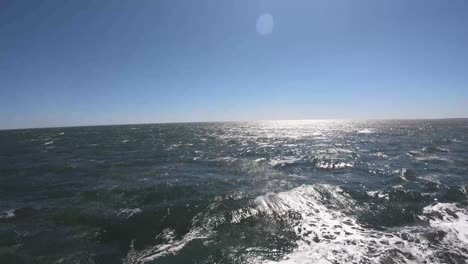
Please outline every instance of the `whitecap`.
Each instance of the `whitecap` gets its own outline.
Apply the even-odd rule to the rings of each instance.
[[[356,133],[360,134],[370,134],[375,133],[374,130],[366,128],[366,129],[361,130]]]
[[[0,220],[5,220],[10,219],[15,217],[15,209],[10,209],[12,210],[3,211],[5,212],[0,213]]]
[[[117,215],[122,216],[126,216],[124,217],[129,218],[136,214],[140,213],[143,211],[139,208],[124,208],[119,211]]]
[[[372,197],[375,197],[380,199],[384,199],[388,201],[389,199],[389,194],[387,193],[383,193],[380,191],[368,191],[367,194]]]
[[[457,205],[449,203],[439,203],[434,205],[428,206],[423,209],[425,215],[420,218],[424,220],[429,220],[429,224],[436,229],[445,231],[449,235],[445,239],[450,241],[446,242],[454,243],[458,243],[462,242],[468,246],[468,210],[464,208],[458,207]]]
[[[194,240],[201,239],[205,239],[210,236],[210,232],[203,229],[195,228],[191,230],[179,240],[176,240],[174,231],[170,229],[166,229],[161,232],[156,238],[161,238],[167,240],[163,243],[140,251],[136,251],[132,246],[124,262],[125,263],[144,263],[148,262],[153,261],[161,257],[169,255],[174,255],[182,249],[189,243]]]
[[[283,167],[288,165],[292,165],[301,161],[295,158],[285,158],[281,159],[273,159],[269,162],[271,166],[275,167]]]
[[[164,241],[166,243],[172,243],[175,241],[176,237],[176,233],[174,229],[168,228],[164,228],[156,237],[156,239],[160,239]]]
[[[422,147],[421,151],[426,153],[443,152],[449,152],[449,150],[445,148],[432,146],[428,146],[423,148]]]
[[[172,150],[173,149],[178,148],[183,145],[181,144],[173,144],[168,148],[165,150]]]
[[[317,169],[318,168],[323,169],[330,169],[328,170],[337,169],[342,169],[355,167],[353,163],[340,162],[326,161],[321,161],[316,164]]]
[[[224,163],[228,164],[228,165],[236,162],[240,159],[237,158],[228,156],[229,157],[219,157],[214,159],[213,161]]]
[[[388,155],[387,155],[382,152],[376,152],[378,153],[373,153],[370,155],[385,159],[388,158]]]
[[[454,163],[454,161],[446,157],[442,157],[437,155],[425,155],[427,156],[423,156],[415,157],[416,160],[423,161],[441,161],[449,163]]]
[[[249,206],[226,213],[219,210],[220,201],[216,200],[209,206],[208,211],[194,217],[192,229],[180,239],[176,239],[175,232],[171,229],[165,229],[156,238],[164,242],[137,252],[133,247],[128,254],[125,263],[142,263],[154,261],[161,257],[176,254],[192,241],[197,240],[206,241],[216,233],[216,228],[225,223],[236,224],[251,217],[261,216],[276,219],[288,218],[293,213],[298,216],[287,221],[298,239],[296,243],[297,247],[276,262],[261,255],[254,256],[248,252],[255,252],[255,248],[246,249],[245,253],[252,263],[407,263],[445,263],[444,252],[454,253],[467,260],[468,254],[465,249],[468,242],[468,214],[466,210],[453,204],[437,204],[426,207],[420,217],[427,225],[379,229],[374,229],[359,223],[355,213],[366,209],[358,206],[351,196],[336,186],[317,184],[319,185],[304,185],[287,191],[257,196]],[[428,239],[428,234],[440,231],[448,234],[437,243],[431,243]],[[380,192],[368,192],[367,194],[381,196]]]
[[[361,210],[350,196],[343,192],[340,188],[327,185],[315,185],[298,187],[290,191],[262,196],[256,199],[257,210],[274,215],[284,215],[292,211],[301,215],[293,225],[294,232],[300,238],[297,242],[297,248],[278,261],[264,260],[257,258],[258,262],[271,263],[382,263],[390,260],[394,263],[444,263],[443,252],[454,252],[466,259],[468,255],[462,248],[466,248],[468,239],[468,215],[466,211],[452,204],[441,204],[425,208],[421,220],[429,219],[430,228],[409,226],[393,229],[377,230],[362,226],[353,215],[348,212],[352,210]],[[451,234],[438,244],[431,244],[425,234],[442,230]],[[438,218],[426,216],[433,211],[442,212],[443,216]],[[446,208],[450,208],[451,212],[445,212]],[[377,192],[369,194],[380,194]]]

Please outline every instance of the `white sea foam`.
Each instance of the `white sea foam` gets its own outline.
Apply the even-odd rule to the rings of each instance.
[[[14,214],[15,210],[13,209],[5,211],[1,213],[0,214],[0,220],[5,220],[10,219],[15,217],[15,212]]]
[[[356,212],[363,210],[348,194],[338,187],[327,185],[305,185],[283,192],[271,193],[257,197],[250,206],[235,210],[228,214],[221,212],[217,208],[221,201],[215,200],[206,213],[201,213],[194,218],[193,227],[185,236],[177,240],[173,231],[164,229],[157,237],[165,242],[138,252],[132,249],[127,256],[126,263],[137,263],[154,262],[160,257],[176,254],[192,241],[199,239],[207,241],[221,224],[242,224],[243,220],[254,217],[288,218],[293,211],[297,216],[291,219],[290,226],[298,238],[296,242],[297,246],[293,251],[277,261],[273,261],[260,255],[253,255],[248,252],[255,252],[255,248],[246,249],[247,263],[321,263],[325,264],[338,263],[443,263],[448,261],[442,256],[448,252],[456,254],[462,259],[468,259],[468,253],[462,249],[468,246],[468,211],[453,204],[437,204],[424,208],[423,213],[419,218],[428,225],[381,229],[377,230],[362,225],[356,218]],[[430,242],[427,234],[442,231],[447,234],[437,243]],[[370,195],[381,195],[377,192],[369,192]]]
[[[448,151],[444,149],[436,148],[439,150],[431,152],[426,150],[428,149],[424,148],[420,151],[409,151],[406,155],[419,161],[436,161],[434,160],[441,161],[451,163],[455,162],[454,161],[440,154],[445,154],[442,152],[446,152]],[[435,152],[439,153],[439,155],[435,154],[432,153]]]
[[[423,219],[428,219],[431,226],[437,229],[443,230],[451,237],[451,241],[457,241],[465,243],[468,247],[468,210],[464,208],[458,207],[454,204],[448,203],[439,203],[434,205],[425,207],[423,211],[425,215],[420,218]]]
[[[370,154],[370,155],[378,157],[383,159],[387,159],[388,157],[387,155],[381,152],[376,152],[378,153],[374,153]]]
[[[210,233],[206,230],[194,228],[183,237],[182,239],[178,240],[175,239],[175,234],[174,230],[168,229],[164,229],[156,238],[161,238],[165,243],[160,244],[146,249],[142,251],[137,251],[132,248],[127,255],[127,257],[123,263],[133,263],[131,264],[152,262],[163,256],[171,255],[175,254],[185,247],[187,244],[196,239],[205,239],[209,237]]]
[[[375,133],[374,130],[368,128],[358,131],[359,134],[370,134]]]
[[[440,254],[448,250],[468,259],[468,254],[461,249],[468,246],[467,228],[468,224],[468,212],[451,204],[438,204],[424,208],[424,214],[421,219],[429,220],[430,228],[419,227],[421,228],[409,227],[379,231],[364,227],[354,217],[347,213],[347,209],[351,210],[357,206],[350,197],[337,187],[325,186],[303,186],[290,191],[261,197],[256,200],[259,209],[273,214],[284,213],[292,210],[301,214],[300,220],[295,223],[294,230],[301,240],[297,241],[298,247],[277,263],[379,263],[390,261],[394,263],[441,263],[445,261],[440,259]],[[448,234],[439,245],[431,245],[424,235],[425,233],[439,230],[444,231]],[[425,216],[435,211],[442,215],[437,218]],[[275,261],[257,259],[259,262],[270,263],[276,263]],[[414,239],[408,239],[409,235]],[[447,212],[447,208],[451,210]]]
[[[173,144],[169,146],[170,147],[165,150],[170,150],[178,148],[182,146],[182,144]]]
[[[388,202],[389,198],[389,194],[387,193],[383,193],[379,191],[368,191],[367,194],[372,197],[376,197],[382,199],[386,199]]]
[[[453,163],[454,161],[448,158],[437,155],[427,155],[425,156],[415,157],[416,160],[423,161],[433,161],[435,160],[442,161],[450,163]]]
[[[338,169],[351,168],[354,166],[353,163],[339,162],[326,161],[322,161],[316,164],[317,169],[318,168],[323,169]]]
[[[119,216],[126,216],[124,217],[129,218],[136,214],[140,213],[143,211],[139,208],[123,208],[125,209],[121,209],[118,213]]]
[[[294,164],[294,163],[298,162],[298,160],[294,158],[291,157],[289,158],[274,159],[269,162],[271,166],[276,167],[281,167]]]

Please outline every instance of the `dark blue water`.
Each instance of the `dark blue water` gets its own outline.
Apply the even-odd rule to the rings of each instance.
[[[468,263],[468,119],[448,120],[376,121],[280,121],[276,122],[159,124],[0,131],[0,263],[343,263]]]

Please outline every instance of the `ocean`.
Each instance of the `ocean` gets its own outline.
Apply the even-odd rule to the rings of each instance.
[[[282,121],[158,124],[103,126],[13,130],[0,131],[0,263],[272,263],[468,263],[468,119],[440,120],[304,121]]]

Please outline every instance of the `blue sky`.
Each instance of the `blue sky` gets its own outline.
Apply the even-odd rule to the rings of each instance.
[[[380,0],[332,1],[227,0],[191,1],[181,0],[101,1],[73,0],[25,1],[2,0],[0,4],[0,128],[36,127],[128,123],[242,120],[271,119],[427,118],[468,117],[468,1],[460,0]],[[267,35],[257,29],[258,18],[264,15],[273,17],[273,24],[266,22]]]

